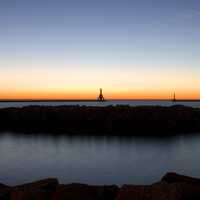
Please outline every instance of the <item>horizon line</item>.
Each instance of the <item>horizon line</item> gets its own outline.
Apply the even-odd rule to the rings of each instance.
[[[89,101],[98,102],[98,101],[99,100],[90,98],[88,99],[55,99],[41,98],[36,99],[27,98],[23,99],[0,99],[0,102],[74,102],[81,102],[81,101],[85,102]],[[130,98],[132,99],[126,98],[118,98],[120,99],[112,98],[107,98],[109,99],[105,99],[105,101],[173,101],[173,99],[171,98]],[[200,101],[200,99],[192,98],[179,98],[181,99],[176,99],[177,103],[179,101]]]

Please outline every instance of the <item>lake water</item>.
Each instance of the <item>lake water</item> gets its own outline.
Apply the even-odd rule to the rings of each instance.
[[[200,101],[187,101],[175,102],[164,100],[112,100],[103,102],[93,101],[75,101],[57,102],[0,102],[0,108],[11,107],[19,107],[33,105],[51,106],[70,105],[78,105],[83,106],[81,105],[90,106],[99,106],[118,105],[128,105],[133,106],[146,105],[144,106],[151,105],[167,106],[178,105],[182,105],[194,107],[200,107]]]
[[[197,134],[188,136],[181,136],[169,138],[142,138],[94,137],[78,137],[62,136],[36,135],[14,134],[6,133],[0,135],[0,182],[13,185],[27,182],[49,177],[57,177],[61,183],[79,182],[91,184],[122,184],[126,183],[141,184],[147,184],[159,180],[167,171],[175,171],[179,173],[186,174],[191,176],[200,177],[200,135]]]

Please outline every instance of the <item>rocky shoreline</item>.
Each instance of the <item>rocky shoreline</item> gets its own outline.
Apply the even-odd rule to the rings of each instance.
[[[85,106],[30,106],[19,108],[4,108],[0,109],[0,131],[24,132],[29,133],[39,133],[37,132],[59,134],[57,133],[77,134],[100,135],[114,135],[127,136],[131,135],[136,136],[141,134],[146,135],[167,136],[181,133],[192,133],[200,131],[200,109],[182,106],[175,106],[170,107],[152,106],[136,106],[138,107],[125,106],[89,107]]]
[[[162,179],[158,182],[151,185],[124,185],[120,187],[116,185],[105,186],[98,186],[82,184],[78,184],[74,183],[65,185],[59,183],[57,179],[51,178],[30,183],[22,185],[16,186],[11,187],[0,183],[0,200],[195,200],[200,199],[200,179],[190,177],[178,174],[171,172],[164,175]]]

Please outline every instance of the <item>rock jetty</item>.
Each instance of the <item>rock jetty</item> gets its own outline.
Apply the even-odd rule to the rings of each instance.
[[[1,123],[0,127],[0,131],[24,132],[27,133],[31,132],[34,133],[42,132],[55,134],[62,133],[70,134],[105,135],[110,135],[135,136],[143,134],[144,135],[166,136],[182,133],[200,132],[200,109],[182,106],[176,106],[169,107],[153,106],[140,106],[136,107],[126,106],[89,107],[85,106],[31,106],[19,108],[4,108],[0,109],[0,119]]]

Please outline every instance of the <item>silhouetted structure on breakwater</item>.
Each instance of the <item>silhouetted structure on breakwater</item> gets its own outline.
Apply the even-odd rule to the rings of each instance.
[[[102,90],[102,88],[100,88],[100,93],[98,98],[96,99],[99,101],[105,101]]]
[[[172,101],[175,102],[176,102],[176,96],[175,91],[173,97]]]

